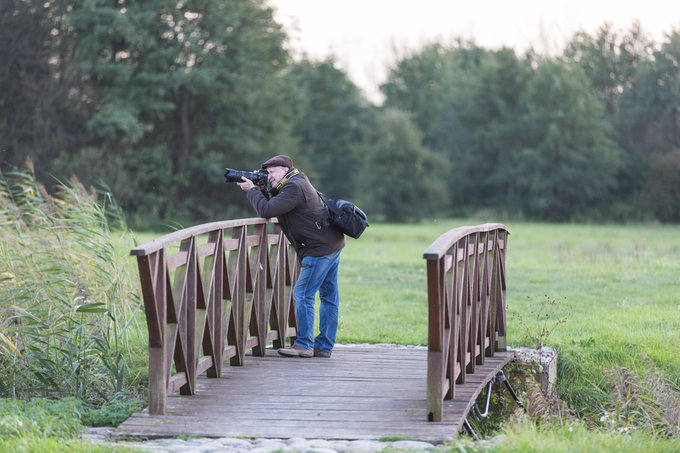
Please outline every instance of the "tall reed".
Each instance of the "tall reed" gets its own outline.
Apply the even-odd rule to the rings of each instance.
[[[104,196],[102,201],[96,192],[87,190],[75,179],[59,186],[53,197],[35,179],[32,165],[29,161],[25,170],[0,175],[0,397],[18,398],[71,396],[95,404],[104,402],[125,389],[127,336],[139,326],[131,322],[139,308],[139,298],[130,292],[133,287],[130,266],[126,265],[127,256],[118,250],[109,227],[112,219],[125,235],[124,223],[110,196]]]

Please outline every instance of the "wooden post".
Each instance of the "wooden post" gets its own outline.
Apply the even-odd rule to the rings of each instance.
[[[441,297],[442,259],[429,259],[427,263],[428,301],[428,359],[427,382],[427,421],[441,421],[443,413],[442,395],[443,391],[443,369],[444,363],[442,355],[442,312]]]
[[[265,356],[267,339],[268,311],[266,288],[268,268],[268,246],[266,225],[255,225],[255,232],[258,238],[258,245],[256,251],[252,254],[255,258],[254,269],[251,273],[254,279],[253,294],[253,306],[251,318],[251,329],[258,338],[258,344],[252,350],[254,356]]]
[[[183,296],[183,312],[182,316],[184,320],[181,324],[184,332],[185,340],[186,370],[186,384],[180,388],[181,395],[189,395],[194,394],[196,373],[197,357],[196,349],[197,345],[196,334],[196,309],[198,277],[197,274],[196,250],[195,237],[193,236],[182,242],[180,250],[187,253],[187,263],[185,271],[185,288]]]
[[[286,258],[284,236],[282,231],[278,229],[278,237],[274,267],[272,303],[272,321],[275,325],[278,339],[274,342],[273,347],[277,349],[286,346],[286,334],[288,319],[288,314],[286,302],[285,285],[285,281],[286,267],[287,263]]]
[[[161,415],[166,413],[167,384],[168,378],[166,367],[166,344],[165,340],[166,322],[166,307],[167,273],[165,259],[165,250],[162,249],[150,256],[138,256],[138,265],[149,334],[149,414]]]
[[[488,232],[484,232],[482,235],[482,249],[483,256],[480,299],[480,318],[478,340],[480,347],[480,352],[477,358],[477,365],[484,365],[484,357],[488,354],[487,350],[488,325],[488,306],[489,302],[488,291],[489,286],[488,269],[488,257],[489,251],[488,236]],[[489,346],[492,342],[488,342]]]
[[[479,250],[480,240],[479,233],[475,233],[474,238],[472,266],[472,291],[469,303],[470,305],[470,320],[469,324],[470,328],[468,337],[469,347],[468,351],[470,356],[466,372],[472,374],[475,372],[475,367],[477,360],[478,334],[479,321],[480,279],[479,267],[480,263]]]
[[[490,278],[488,315],[488,324],[490,344],[488,350],[488,356],[493,357],[496,350],[496,338],[497,334],[496,321],[496,314],[498,283],[498,267],[497,262],[499,250],[498,245],[498,230],[495,229],[491,237],[492,247]]]
[[[235,338],[236,354],[230,361],[232,366],[242,366],[245,358],[245,346],[248,330],[248,324],[246,320],[246,273],[247,269],[246,236],[246,226],[241,226],[233,229],[233,237],[238,239],[238,250],[235,274],[235,281],[232,302],[232,316],[235,327]]]
[[[460,315],[459,324],[460,328],[459,337],[459,358],[460,374],[456,382],[458,384],[465,384],[466,380],[467,366],[470,348],[469,327],[469,316],[468,309],[470,305],[471,292],[470,283],[469,245],[469,236],[465,236],[461,241],[460,247],[464,253],[461,279],[462,283],[460,307]]]
[[[448,367],[449,365],[449,391],[447,396],[452,399],[456,397],[456,383],[458,376],[457,371],[458,367],[459,349],[460,317],[459,310],[460,294],[458,254],[459,250],[458,243],[454,243],[452,248],[451,279],[451,294],[448,302],[450,313],[450,329]]]
[[[503,245],[499,253],[499,278],[497,314],[498,331],[497,340],[497,351],[507,351],[506,320],[506,290],[505,267],[505,258],[507,251],[508,234],[507,231],[501,234],[503,239],[502,243]]]
[[[207,377],[221,377],[222,363],[223,339],[222,309],[223,293],[223,265],[224,261],[223,238],[223,229],[218,230],[210,233],[209,242],[214,244],[214,252],[212,264],[211,281],[209,319],[210,331],[212,337],[210,354],[213,358],[213,366],[207,370]]]

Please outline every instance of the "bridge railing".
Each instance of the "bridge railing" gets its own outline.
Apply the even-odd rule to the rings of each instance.
[[[455,398],[457,384],[464,384],[467,374],[475,373],[475,365],[483,365],[485,356],[493,356],[495,351],[506,351],[505,256],[509,231],[505,225],[494,223],[453,229],[439,237],[423,254],[427,262],[428,311],[427,415],[429,421],[442,421],[443,400]]]
[[[297,323],[292,296],[292,287],[299,273],[299,265],[294,251],[275,220],[252,218],[211,223],[180,230],[133,249],[130,254],[137,257],[143,299],[149,334],[149,414],[165,414],[167,395],[176,391],[187,395],[195,393],[196,377],[204,372],[210,377],[220,377],[223,361],[229,359],[232,365],[242,365],[246,351],[250,348],[255,356],[264,356],[266,345],[271,341],[275,347],[285,346],[286,338],[295,338]]]

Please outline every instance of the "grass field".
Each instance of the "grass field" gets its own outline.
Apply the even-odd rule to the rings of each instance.
[[[506,225],[511,229],[507,258],[508,343],[512,346],[537,346],[535,337],[545,326],[547,334],[542,341],[560,352],[560,391],[581,411],[598,411],[603,396],[605,370],[624,366],[638,376],[651,368],[662,370],[665,377],[678,388],[680,377],[680,227],[645,225],[569,225],[510,222]],[[421,254],[437,236],[450,228],[479,222],[448,221],[414,225],[373,225],[359,241],[349,240],[344,252],[340,277],[342,304],[338,342],[382,342],[412,344],[427,344],[427,316],[425,264]]]
[[[524,341],[518,319],[526,317],[536,303],[546,297],[560,301],[567,315],[567,322],[557,327],[547,343],[560,351],[560,390],[568,395],[574,404],[581,409],[593,408],[597,401],[591,399],[597,395],[588,391],[594,386],[604,388],[604,370],[622,367],[632,370],[634,375],[640,376],[650,369],[659,369],[677,387],[680,382],[680,230],[678,226],[651,226],[645,225],[623,226],[549,225],[519,224],[513,228],[508,257],[508,284],[509,342],[516,345]]]
[[[669,397],[677,398],[680,378],[680,227],[651,225],[597,225],[506,222],[511,231],[506,261],[507,271],[508,343],[512,346],[536,346],[538,333],[544,331],[540,341],[559,352],[557,393],[589,421],[598,421],[604,412],[617,410],[617,402],[608,391],[612,371],[626,369],[642,382],[651,373],[663,377]],[[449,220],[415,224],[373,224],[359,240],[348,239],[342,258],[340,275],[341,309],[337,342],[342,343],[388,343],[425,345],[427,341],[427,310],[424,250],[441,234],[452,228],[485,222]],[[617,413],[616,426],[629,426],[637,415]],[[159,234],[144,234],[137,237],[140,243]]]
[[[533,346],[525,337],[521,320],[533,328],[539,327],[530,313],[548,300],[555,301],[559,312],[567,320],[551,333],[548,342],[555,346],[610,344],[614,353],[621,344],[647,356],[670,372],[680,367],[680,355],[677,350],[680,343],[680,295],[678,291],[680,268],[680,227],[556,225],[518,223],[508,225],[511,230],[507,259],[507,301],[510,345]],[[442,232],[465,223],[452,221],[427,225],[373,225],[359,241],[349,240],[342,259],[340,278],[342,304],[341,323],[338,342],[384,342],[425,345],[427,338],[427,312],[424,250]]]
[[[512,232],[508,243],[507,270],[508,342],[511,346],[545,344],[559,351],[557,395],[579,413],[578,419],[526,419],[505,423],[503,441],[491,446],[451,446],[454,451],[659,451],[680,452],[680,258],[680,226],[635,225],[570,225],[506,222]],[[123,418],[138,406],[146,387],[148,365],[146,324],[139,299],[139,283],[134,259],[128,254],[133,242],[144,243],[163,235],[157,231],[130,236],[125,229],[111,233],[105,212],[82,187],[66,188],[55,200],[36,190],[31,175],[18,176],[11,196],[0,196],[3,232],[0,236],[0,322],[0,451],[89,451],[93,445],[76,441],[74,434],[85,426],[99,426]],[[454,227],[485,222],[467,221],[432,221],[415,224],[373,224],[359,241],[348,239],[340,270],[341,310],[339,343],[378,343],[425,344],[427,340],[427,312],[424,250],[440,235]],[[75,402],[70,409],[65,406],[67,396]]]
[[[508,344],[512,346],[535,346],[527,334],[539,332],[545,322],[542,316],[549,315],[546,344],[565,354],[566,365],[560,369],[572,379],[579,379],[576,374],[595,383],[602,377],[598,370],[618,366],[639,370],[652,363],[672,379],[678,379],[680,364],[680,227],[648,225],[584,225],[507,222],[511,232],[508,246],[507,267]],[[372,343],[427,344],[427,310],[424,250],[441,234],[455,227],[484,222],[451,220],[416,224],[377,224],[370,226],[359,240],[347,239],[340,270],[341,304],[340,322],[337,341],[341,343]],[[149,240],[159,234],[146,233],[138,236],[139,243]],[[559,317],[566,322],[551,328]]]

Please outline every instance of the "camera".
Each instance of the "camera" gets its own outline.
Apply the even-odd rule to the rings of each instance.
[[[242,177],[249,179],[256,185],[261,186],[266,186],[268,182],[268,173],[266,170],[262,169],[252,172],[242,171],[226,168],[226,172],[224,174],[225,179],[225,183],[234,182],[243,182]]]

